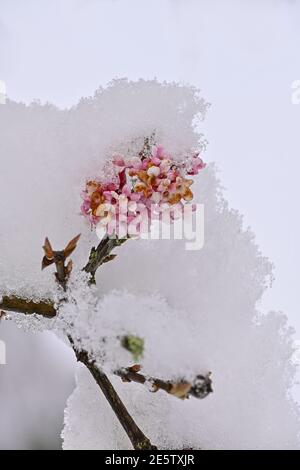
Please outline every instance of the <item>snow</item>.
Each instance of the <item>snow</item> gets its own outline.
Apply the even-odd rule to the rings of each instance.
[[[205,146],[204,138],[198,135],[201,124],[196,116],[204,117],[207,106],[194,88],[181,85],[141,81],[135,83],[120,79],[69,110],[60,110],[50,105],[34,104],[27,106],[9,101],[0,110],[0,152],[1,156],[0,195],[1,230],[0,294],[16,292],[35,298],[57,298],[58,294],[50,269],[41,274],[42,244],[47,235],[54,248],[59,249],[78,233],[83,233],[78,248],[72,257],[76,266],[68,294],[74,301],[60,308],[59,317],[53,320],[24,319],[20,314],[16,317],[20,326],[36,329],[51,329],[59,336],[71,332],[77,345],[87,349],[110,376],[128,408],[152,442],[162,448],[245,449],[299,448],[299,412],[289,393],[295,377],[293,334],[282,313],[259,314],[259,302],[272,280],[272,264],[261,254],[251,230],[244,229],[241,215],[228,207],[218,180],[216,167],[210,165],[200,173],[194,188],[196,202],[205,204],[205,245],[201,251],[186,251],[184,240],[130,240],[119,249],[117,259],[103,266],[97,276],[97,288],[86,288],[80,269],[86,262],[90,248],[99,241],[79,214],[81,188],[85,179],[94,175],[113,151],[135,151],[144,137],[156,130],[159,142],[177,155]],[[130,448],[130,443],[88,372],[80,366],[77,375],[77,386],[67,405],[63,435],[65,449],[81,449]],[[204,400],[193,399],[181,401],[162,392],[152,394],[145,386],[124,383],[110,374],[115,368],[132,365],[132,358],[121,346],[118,337],[130,333],[145,339],[145,352],[141,362],[145,373],[164,378],[190,378],[199,373],[212,372],[214,393]]]
[[[110,329],[113,337],[118,331],[131,332],[145,338],[145,354],[142,363],[144,371],[165,378],[182,378],[212,371],[214,393],[203,401],[192,399],[183,403],[161,392],[153,395],[144,387],[133,384],[122,384],[117,378],[115,385],[128,406],[154,443],[166,449],[188,447],[210,449],[288,449],[299,448],[299,416],[297,407],[288,393],[293,383],[295,368],[291,360],[294,353],[293,332],[288,326],[284,315],[277,313],[261,316],[256,306],[271,278],[271,265],[258,251],[250,231],[243,231],[241,217],[227,208],[226,202],[215,197],[217,184],[212,169],[200,177],[199,192],[206,208],[206,242],[203,250],[191,255],[183,249],[181,242],[177,243],[175,257],[173,242],[136,242],[123,246],[116,261],[104,267],[100,290],[103,294],[97,309],[102,330]],[[68,403],[64,436],[64,448],[111,448],[111,436],[102,432],[107,426],[107,405],[84,370],[80,370],[77,388]],[[114,432],[114,448],[131,448],[118,425],[112,423],[107,433]],[[113,351],[119,355],[119,363],[108,363],[112,368],[132,363],[117,343]],[[126,287],[134,292],[110,291],[109,282],[112,278],[117,288]],[[154,297],[156,291],[163,292],[167,299]],[[83,433],[78,433],[79,422],[84,429]],[[135,276],[142,269],[143,276]],[[117,360],[111,354],[110,361]]]
[[[204,138],[199,144],[199,136],[194,130],[197,121],[205,115],[207,105],[194,88],[150,81],[129,82],[124,79],[114,81],[106,88],[99,88],[94,97],[82,99],[78,105],[69,110],[60,110],[49,104],[43,106],[36,102],[28,106],[8,100],[6,105],[0,107],[0,154],[5,163],[1,170],[0,207],[2,229],[0,235],[1,249],[0,274],[5,290],[16,287],[31,296],[33,285],[37,297],[49,296],[50,274],[40,275],[41,251],[45,236],[49,237],[55,249],[62,249],[71,238],[82,231],[81,256],[74,258],[83,265],[88,255],[91,241],[95,242],[95,238],[79,215],[81,202],[80,193],[87,179],[99,174],[105,161],[114,152],[140,149],[144,138],[156,130],[157,140],[175,155],[184,154],[204,145]]]

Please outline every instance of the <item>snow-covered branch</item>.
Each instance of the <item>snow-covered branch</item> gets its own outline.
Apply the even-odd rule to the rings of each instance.
[[[25,298],[19,297],[15,295],[10,295],[8,296],[3,296],[0,300],[0,309],[13,312],[20,313],[27,315],[31,315],[36,314],[46,318],[52,318],[56,316],[57,312],[55,308],[53,303],[49,300],[41,300],[38,302]]]
[[[105,396],[110,405],[115,413],[133,445],[134,449],[139,450],[146,450],[157,449],[144,434],[133,419],[108,378],[104,372],[100,370],[92,359],[90,359],[88,353],[85,351],[79,351],[74,347],[73,347],[77,360],[85,365],[91,373],[93,377]]]
[[[96,362],[87,351],[77,348],[70,333],[68,337],[78,361],[84,364],[88,369],[105,396],[132,443],[133,447],[138,450],[143,449],[152,449],[156,448],[144,434],[133,419],[105,373],[97,366]],[[174,382],[146,376],[140,373],[141,366],[135,366],[115,371],[115,375],[120,376],[123,382],[134,382],[150,386],[149,390],[153,392],[162,390],[181,399],[193,396],[197,398],[204,398],[212,391],[210,375],[205,376],[201,375],[197,376],[193,383],[183,380]],[[72,261],[65,265],[66,260],[75,249],[80,235],[71,240],[64,250],[58,251],[53,250],[48,237],[45,241],[44,248],[45,255],[42,264],[43,269],[52,264],[56,265],[56,281],[66,292],[69,275],[72,269]],[[0,309],[27,314],[35,314],[50,318],[55,317],[58,312],[49,300],[37,302],[16,296],[4,296],[0,302]],[[89,258],[89,262],[83,270],[91,274],[91,281],[95,283],[95,273],[102,264],[116,258],[111,253],[114,248],[123,244],[127,239],[111,239],[107,237],[100,242],[97,248],[93,248]],[[66,302],[67,298],[61,301]]]
[[[164,391],[180,398],[186,398],[190,396],[202,399],[208,396],[212,391],[212,382],[209,374],[205,375],[198,375],[192,383],[186,380],[174,381],[163,380],[149,376],[140,373],[140,366],[134,366],[117,370],[113,373],[119,377],[125,382],[133,382],[141,384],[149,385],[149,390],[154,392],[160,390]],[[52,302],[45,300],[38,303],[28,299],[15,296],[4,296],[0,302],[0,310],[15,312],[25,314],[35,314],[47,318],[52,318],[56,316],[57,312]],[[81,357],[88,357],[87,351],[80,351]],[[94,364],[93,367],[96,367],[92,359],[90,359],[90,364]],[[123,338],[119,338],[122,345],[123,343]],[[73,342],[69,336],[70,341],[73,347]]]
[[[156,378],[144,375],[140,373],[141,367],[137,365],[125,369],[121,369],[115,372],[116,375],[120,376],[123,382],[133,382],[148,385],[150,391],[155,392],[162,390],[181,399],[189,398],[191,396],[196,398],[203,399],[213,392],[212,387],[212,382],[210,377],[210,373],[206,375],[198,375],[192,383],[184,380],[176,382],[172,381],[166,381]]]

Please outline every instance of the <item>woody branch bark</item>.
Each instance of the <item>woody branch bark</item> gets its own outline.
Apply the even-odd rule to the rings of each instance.
[[[20,313],[27,315],[31,315],[36,314],[46,318],[52,318],[56,316],[57,312],[52,302],[47,300],[43,301],[35,302],[34,301],[16,296],[3,296],[0,300],[0,309],[13,312]]]
[[[128,436],[135,450],[146,450],[157,449],[144,434],[138,426],[130,414],[111,383],[106,374],[97,367],[94,361],[90,359],[88,353],[85,351],[78,351],[73,344],[73,349],[75,353],[77,360],[85,365],[88,369],[105,396],[110,405],[118,418],[120,423]]]
[[[12,295],[13,296],[4,296],[0,301],[0,309],[25,314],[37,314],[47,318],[52,318],[56,316],[57,312],[51,300],[41,300],[38,302]],[[46,238],[44,246],[45,255],[42,262],[42,270],[55,263],[57,271],[56,276],[57,281],[66,289],[66,280],[72,268],[71,261],[65,268],[65,260],[75,249],[80,236],[78,236],[71,241],[64,250],[55,252],[52,248],[48,238]],[[103,264],[114,259],[117,256],[111,253],[113,249],[125,243],[126,239],[110,239],[106,236],[96,248],[92,248],[87,265],[82,269],[91,275],[91,282],[95,283],[95,275],[98,268]]]
[[[180,391],[180,388],[183,392],[185,386],[188,390],[188,396],[202,399],[212,393],[212,382],[210,378],[210,374],[204,375],[198,375],[192,383],[183,380],[178,382],[170,381],[166,381],[153,377],[141,374],[140,369],[136,366],[118,370],[113,373],[119,377],[125,382],[133,382],[141,384],[151,384],[153,391],[162,390],[177,397],[179,395],[173,392]],[[24,298],[22,298],[15,296],[4,296],[0,302],[0,310],[9,311],[25,314],[27,315],[36,314],[46,318],[52,318],[56,316],[57,312],[53,304],[49,301],[41,301],[37,303]],[[90,367],[98,368],[93,361],[90,360]]]
[[[135,450],[146,450],[157,449],[151,443],[138,426],[130,414],[108,378],[104,372],[100,368],[96,367],[95,361],[90,359],[88,353],[85,351],[77,349],[71,336],[69,336],[69,340],[74,351],[78,361],[82,362],[89,370],[106,398],[115,414],[130,440]],[[80,235],[69,242],[66,248],[61,251],[54,251],[47,237],[44,246],[45,256],[42,263],[42,268],[49,266],[51,264],[55,263],[57,271],[56,276],[57,281],[66,292],[67,283],[69,275],[72,269],[72,265],[70,261],[66,267],[65,264],[66,258],[75,250]],[[103,246],[99,251],[95,250],[96,258],[96,263],[92,265],[90,272],[93,278],[98,267],[110,259],[106,259],[115,245],[110,248],[109,240],[105,239]]]
[[[138,365],[135,366],[115,371],[115,374],[121,378],[123,382],[133,382],[141,384],[147,384],[151,387],[153,392],[157,392],[158,390],[162,390],[169,394],[177,397],[181,399],[185,399],[192,396],[199,399],[203,399],[213,392],[212,387],[212,382],[210,377],[211,373],[204,375],[198,375],[192,383],[184,380],[178,381],[166,381],[149,376],[144,375],[140,373],[141,367]]]
[[[82,362],[89,370],[104,394],[131,441],[135,449],[151,449],[155,448],[133,420],[108,378],[99,368],[86,351],[79,351],[75,348],[73,340],[70,336],[69,339],[78,361]],[[189,382],[182,380],[177,382],[164,380],[140,374],[140,366],[134,366],[124,369],[120,369],[114,372],[124,382],[132,382],[151,385],[152,391],[162,390],[169,394],[182,399],[192,397],[203,399],[212,392],[212,382],[210,378],[210,374],[197,376],[193,382]],[[16,296],[4,296],[0,301],[0,309],[27,314],[36,314],[48,318],[54,318],[57,313],[53,303],[49,300],[36,302]],[[65,260],[74,250],[79,239],[79,235],[71,241],[64,250],[57,252],[53,251],[50,242],[46,239],[44,248],[45,252],[42,269],[54,263],[57,269],[56,276],[57,281],[66,291],[67,280],[72,268],[71,261],[65,267]],[[96,249],[92,249],[88,263],[84,270],[92,275],[91,279],[95,282],[95,273],[102,264],[116,258],[110,253],[114,248],[123,244],[126,240],[111,239],[105,238]]]

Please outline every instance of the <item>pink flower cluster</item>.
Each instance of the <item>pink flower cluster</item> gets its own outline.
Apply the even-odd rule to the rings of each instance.
[[[126,159],[121,156],[115,156],[111,162],[116,178],[111,178],[111,182],[96,179],[87,182],[86,187],[82,194],[83,202],[80,213],[89,219],[90,225],[103,227],[108,235],[116,234],[120,237],[140,233],[149,230],[149,221],[154,208],[157,214],[162,214],[177,205],[182,206],[193,199],[193,194],[190,188],[193,183],[192,179],[186,176],[197,175],[205,166],[199,154],[195,154],[180,163],[171,158],[165,151],[162,146],[155,146],[147,157],[142,153],[137,157]]]

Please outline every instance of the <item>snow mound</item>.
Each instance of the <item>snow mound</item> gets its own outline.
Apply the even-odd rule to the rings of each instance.
[[[251,231],[244,229],[242,217],[228,206],[222,195],[215,168],[211,165],[201,172],[194,187],[195,202],[205,204],[205,245],[201,251],[186,251],[184,240],[129,240],[117,252],[117,259],[103,266],[97,275],[97,288],[87,291],[78,273],[85,264],[91,247],[99,241],[79,214],[80,192],[86,179],[97,174],[112,151],[135,152],[145,137],[156,131],[157,141],[176,156],[205,147],[205,141],[196,129],[208,106],[193,87],[149,81],[130,82],[120,79],[97,91],[94,97],[84,99],[71,110],[60,110],[52,106],[37,103],[27,106],[9,101],[0,108],[0,204],[1,224],[0,295],[14,292],[36,299],[47,297],[56,300],[58,293],[50,268],[41,275],[42,246],[45,236],[49,237],[54,248],[61,249],[75,234],[83,233],[78,248],[72,257],[76,267],[69,295],[77,301],[61,308],[58,318],[49,321],[17,317],[18,322],[27,328],[50,329],[62,337],[70,330],[77,343],[93,353],[109,374],[116,367],[130,365],[131,357],[120,345],[118,336],[128,333],[138,335],[146,341],[142,363],[144,373],[164,378],[188,378],[195,374],[212,371],[214,393],[204,400],[193,399],[181,401],[162,392],[151,394],[147,388],[136,384],[125,384],[111,376],[124,401],[145,433],[161,448],[248,449],[282,449],[299,448],[299,410],[288,394],[296,374],[291,359],[294,351],[292,334],[283,315],[274,313],[264,316],[259,315],[259,301],[272,279],[272,265],[259,251]],[[130,448],[130,444],[97,387],[86,370],[79,368],[77,388],[67,404],[64,433],[64,449]]]

